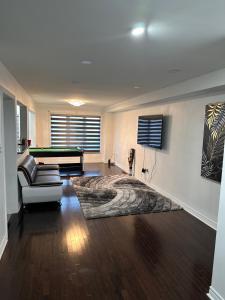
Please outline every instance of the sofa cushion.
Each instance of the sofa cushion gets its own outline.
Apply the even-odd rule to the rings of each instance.
[[[53,164],[48,164],[50,165],[46,164],[38,164],[37,167],[38,170],[59,170],[59,165]]]
[[[51,175],[57,176],[61,175],[59,174],[59,170],[37,170],[36,176],[50,176],[48,175],[52,176]]]
[[[51,185],[49,186],[56,185],[62,185],[63,182],[60,180],[60,176],[51,175],[47,176],[43,176],[43,175],[41,176],[36,176],[35,180],[33,181],[31,185],[34,186],[47,186]]]

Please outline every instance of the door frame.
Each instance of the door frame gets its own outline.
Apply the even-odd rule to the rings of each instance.
[[[0,128],[0,159],[2,160],[2,164],[3,168],[2,167],[3,176],[3,180],[2,184],[3,184],[1,195],[3,195],[3,197],[1,197],[3,202],[3,208],[2,215],[4,219],[4,224],[3,235],[0,241],[0,260],[1,258],[7,243],[8,239],[8,235],[7,218],[7,212],[6,193],[6,183],[5,164],[5,154],[4,135],[4,130],[3,111],[3,97],[4,93],[0,86],[0,123],[1,121]]]

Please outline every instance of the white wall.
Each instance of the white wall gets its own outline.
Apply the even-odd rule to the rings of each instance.
[[[16,80],[11,73],[7,70],[5,66],[0,62],[0,147],[2,150],[4,138],[3,117],[3,92],[12,95],[17,100],[27,106],[30,110],[34,111],[35,107],[34,103],[31,98]],[[0,192],[1,190],[0,197],[0,257],[4,250],[5,246],[7,242],[7,220],[6,201],[5,188],[6,190],[5,181],[5,173],[4,169],[5,161],[5,157],[4,153],[0,154]],[[7,132],[7,127],[5,131]],[[19,210],[19,205],[18,208]]]
[[[184,208],[209,225],[215,228],[216,226],[219,200],[220,184],[206,179],[200,176],[202,149],[205,111],[205,105],[214,102],[225,101],[225,95],[220,96],[200,98],[186,101],[169,102],[164,104],[157,104],[131,111],[115,113],[114,118],[114,157],[116,164],[127,171],[128,169],[128,152],[130,148],[136,148],[136,170],[135,174],[139,179],[143,180],[162,193],[181,204]],[[166,131],[165,135],[166,145],[163,150],[156,150],[137,145],[137,129],[138,115],[162,114],[167,117]],[[149,169],[149,175],[142,175],[141,170],[143,166],[144,153],[145,148],[145,164],[144,167]],[[156,166],[151,180],[151,172],[155,163],[156,157]]]
[[[6,90],[10,92],[15,98],[25,105],[31,110],[35,110],[35,105],[32,99],[23,88],[16,80],[13,76],[1,62],[0,63],[0,90],[2,86],[5,90]]]
[[[209,295],[210,298],[214,300],[221,300],[225,299],[225,243],[225,161],[223,164],[223,171],[221,185],[220,201],[219,208],[218,220],[217,231],[215,251],[214,258],[214,263],[212,280],[212,284],[210,288]],[[224,158],[225,156],[225,150],[224,152]]]
[[[25,106],[26,106],[26,110],[28,109],[32,111],[35,111],[35,105],[32,99],[24,89],[17,81],[14,77],[0,61],[0,91],[2,91],[5,95],[9,95],[13,98],[14,98]],[[13,139],[15,138],[16,134],[11,134],[7,134],[7,128],[9,129],[11,127],[15,125],[14,113],[12,111],[8,111],[7,105],[3,107],[5,108],[5,110],[4,114],[10,113],[8,115],[8,116],[5,115],[6,128],[5,129],[5,136],[9,143],[13,143]],[[19,207],[18,205],[14,203],[15,199],[15,197],[11,197],[11,202],[13,203],[7,203],[8,213],[14,213],[18,211]],[[14,151],[16,151],[16,146],[14,150],[13,148],[12,147],[8,147],[9,151],[6,153],[9,154],[11,150],[11,156],[13,152]],[[14,190],[17,188],[17,184],[15,187],[15,181],[11,189]],[[16,138],[15,140],[15,146],[16,144]],[[7,168],[8,171],[11,168]],[[4,100],[5,104],[6,100]],[[27,123],[27,118],[26,121]],[[9,194],[8,192],[7,195]]]
[[[74,108],[67,105],[56,105],[40,104],[36,106],[36,115],[37,137],[37,146],[42,147],[47,147],[51,145],[50,136],[51,129],[50,118],[51,114],[53,113],[73,115],[96,115],[101,116],[101,149],[100,153],[85,154],[84,158],[84,162],[89,163],[101,162],[106,161],[111,154],[112,147],[110,147],[110,139],[112,142],[112,138],[110,134],[111,130],[112,122],[111,113],[103,113],[99,111],[86,111],[81,108]],[[74,162],[80,158],[69,158],[63,157],[65,158],[60,158],[60,162],[71,162],[71,160]],[[59,158],[49,158],[45,159],[41,159],[42,161],[53,162],[59,162]]]

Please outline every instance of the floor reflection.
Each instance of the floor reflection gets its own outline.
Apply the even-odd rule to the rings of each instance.
[[[75,253],[78,254],[82,254],[86,248],[86,247],[88,243],[88,236],[85,230],[79,226],[75,226],[77,225],[74,226],[66,231],[66,233],[65,240],[68,251],[71,254]]]
[[[135,245],[139,253],[141,254],[140,257],[146,262],[145,260],[151,260],[152,266],[156,267],[158,262],[161,258],[163,253],[163,249],[162,244],[160,238],[160,234],[156,229],[156,228],[152,226],[147,222],[143,216],[137,216],[135,219],[134,225],[135,231],[135,241],[134,245]],[[144,243],[142,242],[145,241]]]

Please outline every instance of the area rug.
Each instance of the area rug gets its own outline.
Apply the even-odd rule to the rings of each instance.
[[[71,178],[77,196],[80,202],[85,218],[89,219],[136,214],[181,210],[181,207],[135,178],[127,175],[113,175],[111,176],[103,176],[77,177]]]

